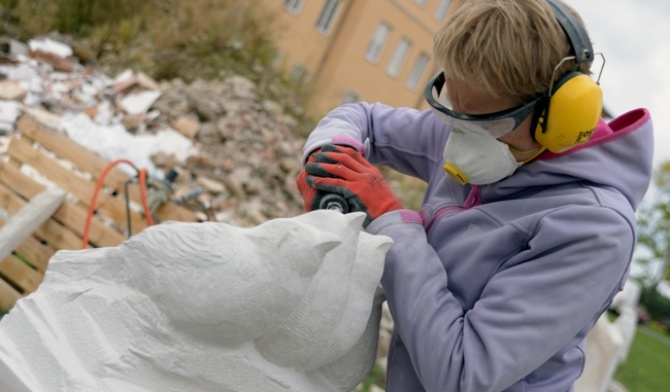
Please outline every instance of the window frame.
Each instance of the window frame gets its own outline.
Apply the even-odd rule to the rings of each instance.
[[[422,51],[417,58],[411,71],[406,83],[406,87],[414,91],[421,85],[421,80],[430,61],[430,57],[427,53]]]
[[[342,97],[341,105],[353,103],[361,102],[362,98],[360,94],[354,90],[350,89],[348,89],[345,94],[343,98]]]
[[[316,30],[323,34],[328,34],[333,26],[338,15],[342,4],[342,0],[325,0],[325,3],[315,25]]]
[[[435,20],[439,22],[443,21],[447,14],[449,9],[451,6],[452,0],[441,0],[441,1],[436,10],[434,17]]]
[[[309,71],[305,65],[301,63],[294,63],[290,73],[289,76],[290,80],[297,82],[306,80],[309,76]]]
[[[379,23],[379,24],[373,35],[373,36],[369,43],[365,53],[365,58],[372,63],[377,64],[392,31],[391,25],[383,21]],[[383,30],[383,36],[380,41],[378,38]],[[374,49],[375,53],[370,54]]]
[[[288,12],[295,16],[299,15],[301,11],[304,4],[304,0],[285,0],[283,8]]]
[[[410,51],[412,44],[411,40],[406,37],[402,37],[398,42],[398,44],[388,65],[386,69],[387,74],[393,77],[398,77],[400,74]]]

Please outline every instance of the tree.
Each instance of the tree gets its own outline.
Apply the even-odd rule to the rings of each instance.
[[[643,254],[635,259],[643,269],[643,275],[639,280],[648,294],[644,301],[646,305],[650,305],[657,294],[658,287],[661,282],[670,280],[670,161],[666,161],[655,171],[653,180],[654,188],[654,196],[650,202],[642,206],[638,212],[638,245],[642,247]]]

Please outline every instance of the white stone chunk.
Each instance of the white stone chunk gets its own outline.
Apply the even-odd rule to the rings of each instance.
[[[31,51],[40,51],[46,53],[50,53],[62,58],[66,58],[72,56],[73,52],[71,47],[63,43],[54,40],[49,38],[41,38],[35,39],[29,41],[28,45]]]
[[[154,103],[161,95],[160,91],[146,90],[141,92],[127,95],[120,101],[120,105],[126,113],[133,115],[137,115],[145,113],[149,110]]]

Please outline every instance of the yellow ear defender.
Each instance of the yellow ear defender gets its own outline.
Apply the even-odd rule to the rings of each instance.
[[[593,133],[602,113],[602,91],[598,83],[592,80],[588,75],[574,71],[563,76],[551,86],[546,98],[538,104],[535,113],[532,129],[534,139],[548,150],[557,153],[565,151],[589,140]],[[594,55],[589,37],[577,20],[558,0],[547,0],[571,44],[572,56],[567,57],[557,65],[556,70],[566,61],[573,60],[578,64],[593,61]]]

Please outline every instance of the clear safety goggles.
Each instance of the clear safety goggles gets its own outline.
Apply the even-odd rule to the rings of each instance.
[[[532,113],[540,99],[537,99],[521,105],[505,110],[487,114],[466,114],[455,111],[441,103],[446,101],[445,97],[440,97],[445,85],[445,77],[443,71],[429,81],[424,91],[425,98],[431,107],[434,113],[443,123],[457,127],[464,131],[484,136],[490,136],[495,138],[499,138],[514,130],[523,121]]]

